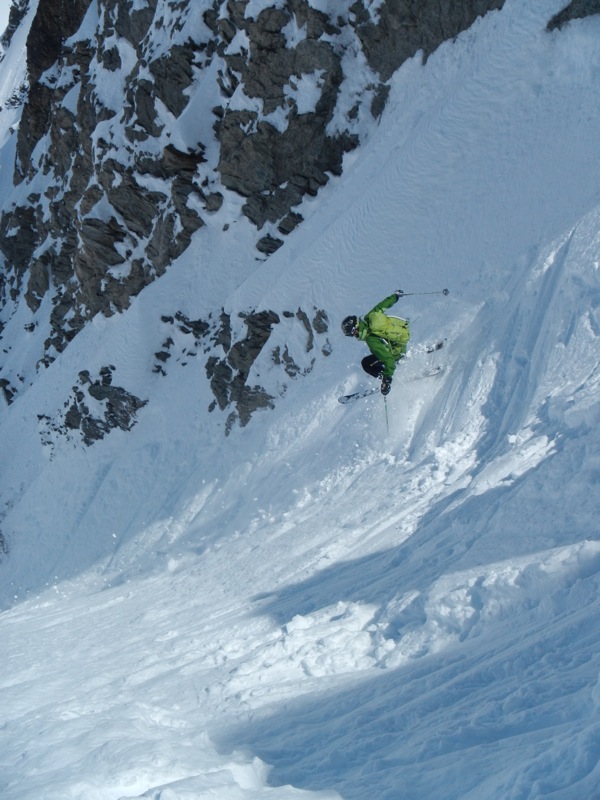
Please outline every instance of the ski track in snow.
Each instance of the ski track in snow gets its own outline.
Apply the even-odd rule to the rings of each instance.
[[[599,18],[591,18],[549,35],[543,28],[562,3],[533,4],[511,0],[431,57],[424,68],[416,57],[394,76],[388,109],[368,142],[316,199],[306,201],[306,221],[269,261],[238,272],[248,276],[231,292],[246,233],[221,253],[227,292],[220,298],[217,278],[200,287],[192,252],[137,299],[125,315],[95,322],[2,418],[2,448],[15,454],[3,486],[2,531],[12,533],[3,582],[0,771],[1,800],[238,799],[309,800],[499,800],[600,798],[598,756],[600,543],[598,539],[600,332],[600,197],[598,79],[600,75]],[[207,296],[227,309],[316,307],[328,310],[334,351],[268,411],[224,439],[200,365],[157,379],[143,371],[159,337],[147,321],[186,302],[184,313],[199,317]],[[129,387],[153,400],[130,433],[116,432],[90,449],[58,444],[49,463],[29,419],[64,402],[64,391],[90,357],[116,366]],[[389,434],[378,394],[342,408],[336,397],[362,385],[360,345],[337,336],[337,322],[356,307],[361,314],[395,287],[418,291],[449,285],[450,297],[404,298],[414,337],[388,398]],[[219,238],[209,240],[199,259],[219,259]],[[416,381],[426,367],[440,364],[443,374]],[[425,355],[423,345],[442,338],[444,349]]]

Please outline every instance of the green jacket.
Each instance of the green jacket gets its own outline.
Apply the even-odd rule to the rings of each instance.
[[[406,347],[410,337],[408,322],[397,317],[389,317],[382,312],[394,305],[398,299],[396,294],[392,294],[378,304],[359,321],[358,330],[358,338],[366,343],[373,355],[384,364],[383,376],[391,378],[394,373],[397,362],[406,354]]]

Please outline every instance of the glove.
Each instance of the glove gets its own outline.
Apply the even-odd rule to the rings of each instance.
[[[404,291],[399,289],[400,290],[396,290],[394,293],[398,299],[404,295]]]
[[[385,396],[390,392],[392,381],[391,377],[383,377],[381,383],[381,394]]]

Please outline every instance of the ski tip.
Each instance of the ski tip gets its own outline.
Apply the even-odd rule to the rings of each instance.
[[[369,388],[357,391],[357,392],[339,397],[338,398],[338,402],[342,404],[346,404],[354,400],[368,397],[378,391],[379,391],[379,387],[369,387]]]
[[[432,345],[427,348],[426,353],[429,354],[433,353],[443,348],[445,339],[444,341],[439,341]]]
[[[444,373],[445,369],[442,365],[439,365],[434,367],[430,370],[425,373],[423,377],[431,377],[442,374]]]

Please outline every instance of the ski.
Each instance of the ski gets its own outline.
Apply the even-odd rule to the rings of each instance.
[[[441,349],[444,345],[443,341],[438,341],[432,345],[427,347],[426,351],[427,355],[435,352]]]
[[[445,369],[443,366],[439,365],[424,370],[421,374],[414,377],[410,380],[418,380],[435,376],[443,373]]]
[[[338,402],[345,404],[355,400],[368,397],[381,391],[379,386],[364,388],[356,392],[338,397]],[[442,374],[445,369],[443,366],[439,365],[424,370],[420,374],[404,379],[403,383],[409,383],[413,381],[427,378]],[[399,382],[402,382],[399,377]]]
[[[338,402],[345,404],[357,399],[367,397],[371,395],[380,391],[380,386],[374,387],[369,387],[350,394],[341,396],[338,398]]]

